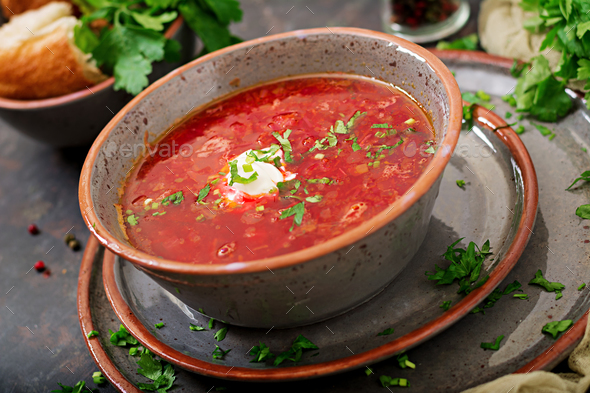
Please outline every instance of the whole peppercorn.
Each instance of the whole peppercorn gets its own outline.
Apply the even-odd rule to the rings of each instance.
[[[64,238],[64,242],[67,244],[69,244],[70,241],[75,240],[75,236],[73,234],[67,233],[69,234],[66,234]]]
[[[44,271],[46,267],[43,261],[39,260],[34,265],[35,270],[39,271],[37,272],[42,272]]]
[[[80,248],[80,243],[77,239],[73,239],[68,242],[68,244],[69,248],[75,251],[79,250]]]
[[[30,224],[28,227],[28,231],[31,235],[35,235],[39,233],[38,227],[34,224]]]

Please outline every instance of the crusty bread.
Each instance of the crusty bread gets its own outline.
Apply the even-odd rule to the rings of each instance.
[[[76,47],[73,41],[75,27],[79,20],[71,16],[72,8],[71,4],[63,2],[52,2],[36,10],[29,11],[14,17],[0,28],[0,97],[19,99],[40,99],[63,95],[85,89],[107,78],[96,66],[90,55],[84,53]]]
[[[5,17],[10,18],[14,15],[20,14],[26,11],[30,10],[37,9],[55,0],[0,0],[0,4],[2,5],[2,12]],[[69,0],[64,1],[70,2]]]

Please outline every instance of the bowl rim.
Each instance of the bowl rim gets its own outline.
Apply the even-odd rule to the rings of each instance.
[[[91,233],[96,236],[101,244],[116,254],[147,270],[180,274],[201,275],[236,274],[264,272],[288,267],[312,260],[350,245],[367,236],[371,231],[379,229],[404,213],[430,189],[442,174],[450,158],[458,140],[462,123],[462,102],[460,90],[453,76],[443,62],[426,49],[398,37],[384,33],[364,29],[339,27],[298,30],[254,39],[213,52],[180,67],[152,84],[131,101],[109,122],[96,139],[89,152],[82,168],[79,187],[79,201],[83,218]],[[352,229],[340,235],[308,248],[272,257],[244,262],[230,262],[222,264],[195,264],[164,259],[153,256],[121,242],[109,233],[97,217],[91,195],[91,181],[93,167],[102,146],[114,128],[130,110],[153,91],[184,72],[219,56],[244,49],[248,50],[253,46],[284,39],[326,35],[337,34],[348,36],[357,36],[382,40],[410,50],[414,54],[420,56],[433,70],[440,79],[449,101],[449,116],[447,132],[432,160],[411,188],[400,198],[381,212]]]
[[[14,109],[19,110],[40,109],[49,108],[71,103],[75,101],[83,99],[102,91],[114,85],[115,80],[114,76],[110,76],[105,80],[93,86],[86,86],[86,90],[80,90],[60,96],[41,99],[22,100],[0,97],[0,109]],[[163,35],[168,39],[172,38],[180,28],[183,22],[182,16],[179,16],[173,21]]]

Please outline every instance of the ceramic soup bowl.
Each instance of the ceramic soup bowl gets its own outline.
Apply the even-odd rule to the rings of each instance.
[[[341,314],[370,299],[384,289],[408,264],[425,238],[442,175],[458,139],[462,118],[461,94],[453,76],[440,60],[423,48],[397,37],[374,31],[349,28],[322,28],[289,32],[245,42],[207,55],[179,68],[153,84],[129,103],[112,119],[93,144],[82,170],[79,188],[81,210],[87,226],[103,245],[147,274],[172,294],[194,310],[203,309],[207,316],[235,325],[266,328],[293,327],[312,323]],[[231,262],[220,264],[191,264],[162,259],[137,250],[127,241],[119,224],[114,204],[118,202],[117,190],[139,157],[144,136],[153,141],[192,110],[234,91],[274,79],[303,74],[340,72],[376,78],[401,88],[421,103],[431,118],[436,134],[437,151],[429,165],[408,192],[382,212],[345,233],[314,246],[280,256],[246,262]]]

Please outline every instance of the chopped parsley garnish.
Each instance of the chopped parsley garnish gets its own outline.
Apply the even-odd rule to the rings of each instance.
[[[491,254],[490,249],[489,240],[485,242],[481,249],[476,251],[476,246],[474,242],[470,242],[467,249],[454,248],[463,238],[461,238],[448,247],[446,252],[442,256],[451,263],[447,269],[443,269],[435,265],[435,273],[425,272],[429,280],[433,280],[437,281],[437,285],[450,284],[457,280],[460,287],[457,293],[463,293],[468,294],[473,290],[484,284],[490,276],[487,276],[478,281],[484,260],[487,255]]]
[[[435,146],[429,146],[425,151],[425,153],[434,154],[436,153],[436,151],[434,147]]]
[[[316,179],[307,179],[307,182],[313,184],[332,184],[336,182],[336,180],[332,180],[326,177],[322,177],[324,178]]]
[[[141,355],[143,352],[143,348],[137,347],[131,347],[129,350],[129,355],[132,356]]]
[[[401,354],[397,356],[397,360],[401,368],[404,369],[407,367],[413,369],[417,368],[416,367],[415,364],[410,361],[409,362],[408,355],[406,354]]]
[[[154,216],[161,216],[166,214],[168,212],[155,212],[151,215]]]
[[[209,193],[211,188],[209,184],[206,185],[206,186],[199,191],[197,202],[201,202]],[[220,179],[215,179],[218,180]]]
[[[135,215],[131,215],[127,217],[127,221],[130,225],[134,226],[138,224],[138,221],[136,216]]]
[[[366,367],[366,369],[364,371],[367,376],[369,376],[374,373],[372,369],[368,367]]]
[[[580,291],[582,290],[586,287],[586,283],[583,283],[577,288],[579,292]]]
[[[256,357],[254,359],[250,361],[251,363],[260,362],[264,362],[271,359],[275,357],[275,355],[274,354],[270,352],[270,348],[263,343],[259,342],[260,346],[255,346],[250,350],[249,354]]]
[[[366,114],[366,112],[363,112],[357,111],[349,120],[346,125],[347,130],[350,131],[350,128],[353,127],[354,123],[358,117],[359,117]]]
[[[175,193],[166,197],[162,200],[162,205],[167,206],[172,202],[176,205],[178,205],[184,200],[183,191],[179,191]]]
[[[502,298],[502,296],[508,295],[515,291],[519,290],[523,286],[516,280],[512,283],[508,284],[504,290],[497,288],[482,302],[483,307],[477,307],[470,312],[475,313],[481,312],[485,314],[484,309],[486,308],[490,308],[494,306],[496,302]]]
[[[208,325],[209,329],[213,329],[214,324],[215,320],[214,318],[211,318],[208,323]]]
[[[393,378],[385,375],[381,375],[379,379],[382,386],[384,387],[395,386],[406,387],[410,387],[410,383],[407,379],[403,378]]]
[[[521,135],[520,134],[524,133],[525,129],[524,126],[520,125],[514,130],[517,134]]]
[[[164,327],[164,323],[162,322],[157,323],[155,324],[155,328],[160,329],[163,327]]]
[[[590,219],[590,204],[584,204],[586,205],[582,205],[577,208],[575,214],[581,218],[584,219]]]
[[[581,177],[576,178],[571,185],[567,188],[565,189],[569,191],[578,181],[590,181],[590,171],[585,171],[579,176]]]
[[[513,115],[512,113],[507,111],[505,114],[505,118],[508,119],[510,119]]]
[[[284,219],[294,215],[293,224],[289,231],[292,231],[295,225],[301,225],[303,217],[305,211],[304,202],[302,201],[293,206],[289,208],[284,210],[281,214],[280,219]]]
[[[287,129],[283,134],[283,136],[276,132],[273,132],[272,135],[278,140],[282,147],[284,154],[284,158],[286,162],[291,162],[293,161],[291,155],[292,151],[292,147],[290,142],[288,138],[293,130]]]
[[[153,383],[145,384],[147,383],[140,383],[137,385],[140,389],[145,390],[157,391],[159,393],[165,393],[171,388],[176,378],[174,375],[174,370],[171,364],[167,364],[163,366],[162,362],[155,359],[151,352],[145,349],[141,355],[141,357],[137,364],[140,368],[136,371],[140,374],[153,381]]]
[[[566,286],[562,284],[557,282],[550,282],[544,278],[541,270],[539,269],[536,273],[534,278],[529,282],[529,285],[538,285],[542,287],[547,291],[556,293],[556,300],[562,297],[562,291]]]
[[[466,127],[469,130],[473,128],[475,119],[474,113],[475,109],[475,104],[472,104],[468,105],[464,105],[463,108],[463,120],[465,121]]]
[[[112,332],[109,328],[109,334],[111,335],[110,340],[111,344],[117,346],[125,346],[128,344],[133,345],[137,345],[138,341],[132,336],[128,332],[122,324],[121,324],[118,332]]]
[[[214,337],[218,342],[223,341],[226,336],[228,329],[226,326],[215,333]]]
[[[467,183],[463,180],[456,180],[456,183],[458,187],[463,188],[466,184]]]
[[[513,297],[516,298],[523,300],[527,300],[529,297],[529,295],[527,294],[514,294]]]
[[[64,385],[58,382],[57,384],[63,389],[59,390],[53,390],[50,392],[55,393],[82,393],[82,389],[84,389],[85,385],[85,381],[80,381],[73,387],[65,385]]]
[[[444,301],[439,307],[443,309],[443,311],[448,311],[450,308],[452,301]]]
[[[298,362],[301,358],[303,350],[314,349],[319,349],[316,345],[302,335],[299,335],[293,342],[291,348],[287,351],[283,352],[279,355],[277,357],[274,362],[274,367],[279,365],[286,360],[290,360],[294,362]]]
[[[373,128],[393,128],[393,127],[386,123],[382,123],[384,124],[374,124],[370,127]]]
[[[246,184],[252,183],[254,181],[258,178],[258,174],[259,173],[255,172],[250,176],[251,177],[245,178],[239,175],[238,170],[237,164],[237,160],[234,160],[229,163],[230,169],[230,175],[231,175],[230,179],[229,186],[231,186],[235,183]]]
[[[545,126],[541,125],[542,124],[530,123],[544,136],[549,136],[549,139],[552,139],[552,136],[555,135],[554,132]]]
[[[316,203],[320,202],[323,198],[323,196],[321,195],[314,195],[316,196],[307,197],[304,199],[308,202],[312,203]]]
[[[388,328],[383,331],[377,334],[377,336],[383,336],[390,335],[394,333],[394,329],[392,328]]]
[[[95,330],[93,330],[89,332],[87,336],[88,338],[97,337],[99,334],[99,332]]]
[[[352,150],[356,152],[357,151],[362,149],[361,147],[357,142],[357,140],[356,136],[353,140],[352,146]]]
[[[503,335],[499,335],[495,340],[495,342],[490,343],[486,342],[482,342],[480,345],[481,348],[486,349],[495,350],[499,350],[501,341],[502,341],[505,336]]]
[[[189,327],[191,331],[205,331],[206,329],[200,326],[199,326],[193,324],[191,322]]]
[[[552,335],[553,339],[557,338],[558,334],[567,330],[573,325],[573,320],[563,320],[561,321],[556,321],[548,323],[542,328],[542,332],[548,334]]]
[[[98,385],[102,384],[106,382],[106,378],[104,377],[100,371],[99,371],[92,373],[93,382]]]
[[[486,93],[482,91],[479,91],[475,94],[474,94],[470,92],[466,92],[462,93],[462,96],[463,100],[468,102],[472,105],[474,104],[478,104],[487,108],[488,109],[493,109],[494,105],[489,104],[490,96],[486,94]]]
[[[215,345],[216,348],[215,349],[212,353],[213,359],[223,359],[225,355],[226,355],[232,350],[230,349],[226,350],[228,351],[223,351],[219,346]]]
[[[477,50],[478,42],[479,41],[477,33],[474,33],[458,39],[450,42],[446,41],[439,41],[436,48],[440,50],[452,49],[469,50]]]

